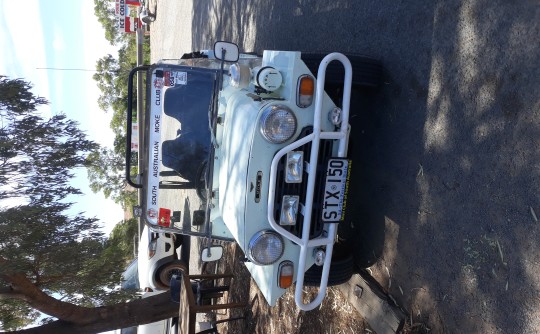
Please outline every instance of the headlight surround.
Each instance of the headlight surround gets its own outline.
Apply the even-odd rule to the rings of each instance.
[[[273,105],[265,108],[260,120],[260,127],[261,133],[266,140],[275,144],[280,144],[285,142],[291,138],[295,134],[297,126],[297,121],[295,116],[291,109],[283,105]]]
[[[248,258],[254,263],[258,265],[270,265],[278,261],[284,253],[284,245],[283,240],[280,235],[272,231],[264,230],[256,233],[250,240],[248,248]]]

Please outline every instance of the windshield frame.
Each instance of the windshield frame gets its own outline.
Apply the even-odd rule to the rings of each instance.
[[[207,181],[206,185],[212,185],[213,180],[213,163],[215,155],[215,136],[217,124],[219,89],[220,70],[218,69],[166,64],[158,64],[149,67],[146,74],[147,79],[153,80],[146,85],[146,94],[147,98],[145,106],[144,134],[140,143],[140,151],[142,162],[141,180],[142,182],[142,206],[143,210],[142,219],[151,229],[196,236],[205,237],[229,241],[232,239],[211,236],[211,224],[210,220],[211,200],[211,190],[206,186],[206,192],[207,198],[205,208],[205,222],[199,232],[185,229],[180,226],[161,226],[156,218],[156,223],[149,219],[149,196],[153,196],[150,188],[149,177],[154,167],[151,161],[149,140],[148,135],[152,133],[151,129],[153,110],[152,102],[156,103],[156,97],[155,76],[152,74],[159,70],[164,71],[188,72],[193,75],[200,74],[204,76],[210,75],[213,82],[211,91],[210,104],[208,110],[208,116],[211,139],[211,143],[209,148],[208,165],[205,176]],[[164,99],[164,88],[159,94],[160,104]],[[161,136],[159,141],[160,159],[161,157],[161,149],[162,140]],[[160,181],[158,191],[164,189]],[[164,114],[161,106],[160,116]]]

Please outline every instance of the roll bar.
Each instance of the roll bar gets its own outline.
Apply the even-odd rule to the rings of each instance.
[[[131,125],[133,120],[132,114],[133,102],[133,80],[135,75],[139,72],[145,72],[151,67],[147,65],[143,65],[134,68],[130,71],[128,81],[128,93],[127,116],[127,123],[126,146],[126,154],[125,152],[126,165],[125,174],[127,183],[131,186],[138,189],[142,188],[142,184],[136,183],[131,179],[131,145],[132,129]]]

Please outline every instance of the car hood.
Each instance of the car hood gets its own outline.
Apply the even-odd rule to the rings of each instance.
[[[234,131],[224,131],[224,133],[219,150],[220,167],[219,178],[219,206],[224,222],[231,233],[243,249],[246,243],[244,227],[245,221],[246,192],[249,189],[247,183],[247,172],[251,155],[250,153],[253,134],[258,114],[258,109],[253,105],[253,101],[244,95],[236,94],[229,95],[223,94],[227,100],[227,105],[226,120],[224,126],[229,129],[234,129]]]

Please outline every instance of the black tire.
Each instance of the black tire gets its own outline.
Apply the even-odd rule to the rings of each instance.
[[[327,286],[333,286],[342,284],[348,281],[354,273],[354,260],[352,254],[349,253],[345,254],[335,254],[338,256],[333,256],[329,274]],[[314,265],[306,271],[304,277],[304,286],[320,286],[322,271],[322,266]]]
[[[187,266],[184,261],[176,260],[166,264],[160,268],[156,274],[158,284],[164,289],[168,289],[170,286],[170,281],[173,275],[179,275],[181,271],[188,272]]]
[[[351,62],[353,72],[352,85],[358,88],[376,88],[381,85],[383,76],[383,67],[380,61],[372,57],[359,55],[346,55]],[[344,78],[344,70],[342,64],[336,61],[333,61],[328,65],[326,75],[326,85],[342,85]],[[301,58],[313,74],[317,76],[319,64],[326,54],[302,53]]]
[[[206,216],[206,212],[203,210],[195,210],[193,213],[192,221],[192,225],[195,226],[200,226],[204,224],[205,222]]]

